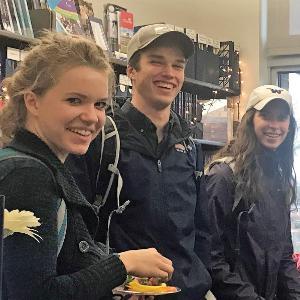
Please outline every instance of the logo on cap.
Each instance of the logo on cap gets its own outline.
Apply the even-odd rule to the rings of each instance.
[[[266,88],[269,90],[273,93],[282,94],[280,93],[284,90],[275,89],[271,88]]]

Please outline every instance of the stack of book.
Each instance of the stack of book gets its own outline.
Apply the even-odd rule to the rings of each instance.
[[[108,4],[105,10],[106,22],[107,36],[109,47],[111,52],[115,54],[122,59],[122,53],[125,59],[126,58],[127,50],[127,46],[130,40],[134,33],[134,26],[133,13],[129,12],[124,8],[114,4]]]
[[[0,0],[1,29],[2,29],[16,33],[22,35],[30,37],[34,37],[33,32],[31,21],[29,13],[28,4],[26,0]]]

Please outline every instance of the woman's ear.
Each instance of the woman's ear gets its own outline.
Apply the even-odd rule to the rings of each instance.
[[[34,115],[37,115],[38,113],[39,103],[37,95],[33,92],[31,91],[27,91],[29,92],[25,92],[24,96],[24,100],[25,106],[28,112],[29,112]]]

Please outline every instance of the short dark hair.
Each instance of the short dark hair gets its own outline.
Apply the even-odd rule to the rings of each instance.
[[[128,65],[129,65],[133,68],[137,70],[141,69],[140,68],[140,63],[139,65],[141,54],[145,51],[145,47],[144,49],[139,50],[133,54],[128,63]]]

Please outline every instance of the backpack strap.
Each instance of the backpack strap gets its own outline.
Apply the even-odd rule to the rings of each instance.
[[[110,194],[112,187],[116,185],[116,193],[117,207],[112,209],[109,213],[107,221],[106,242],[106,250],[108,255],[110,248],[110,226],[111,220],[114,214],[122,214],[126,207],[129,205],[130,201],[129,200],[125,201],[121,206],[120,203],[120,195],[123,185],[123,180],[118,168],[118,161],[119,163],[121,145],[120,138],[117,127],[113,119],[109,116],[107,116],[106,125],[102,128],[101,141],[101,150],[100,157],[98,163],[98,169],[96,179],[96,196],[93,205],[99,213],[100,208],[104,206]],[[104,188],[100,189],[100,184]],[[117,180],[115,184],[116,175],[117,176]],[[114,149],[114,152],[111,150]]]
[[[65,202],[63,198],[62,198],[58,200],[57,207],[57,225],[58,239],[57,256],[58,256],[62,248],[65,237],[67,226],[67,210]],[[41,164],[47,168],[50,172],[55,182],[56,182],[55,176],[54,175],[52,171],[45,163],[40,160],[36,158],[10,148],[5,148],[0,150],[0,162],[3,161],[14,158],[24,158],[33,160]],[[2,179],[7,175],[6,173],[3,177],[3,173],[1,177]]]
[[[233,173],[234,173],[235,168],[235,164],[234,160],[232,156],[225,156],[227,157],[223,157],[210,162],[206,167],[204,172],[206,173],[204,174],[208,174],[209,170],[216,164],[222,163],[226,163],[229,166]]]
[[[101,150],[99,162],[99,166],[97,175],[96,180],[96,194],[98,191],[98,185],[100,181],[101,173],[101,164],[105,158],[105,144],[108,139],[114,139],[114,147],[115,151],[114,156],[114,161],[109,162],[107,169],[109,171],[110,175],[108,184],[103,197],[96,196],[96,201],[93,203],[98,207],[98,211],[102,206],[104,206],[106,202],[113,184],[115,176],[118,176],[117,181],[117,206],[120,207],[120,202],[119,198],[123,185],[123,180],[119,171],[118,166],[119,159],[120,155],[120,139],[119,135],[118,130],[115,123],[111,117],[107,115],[107,126],[102,128],[102,137]],[[110,131],[105,133],[105,128],[113,129]]]

